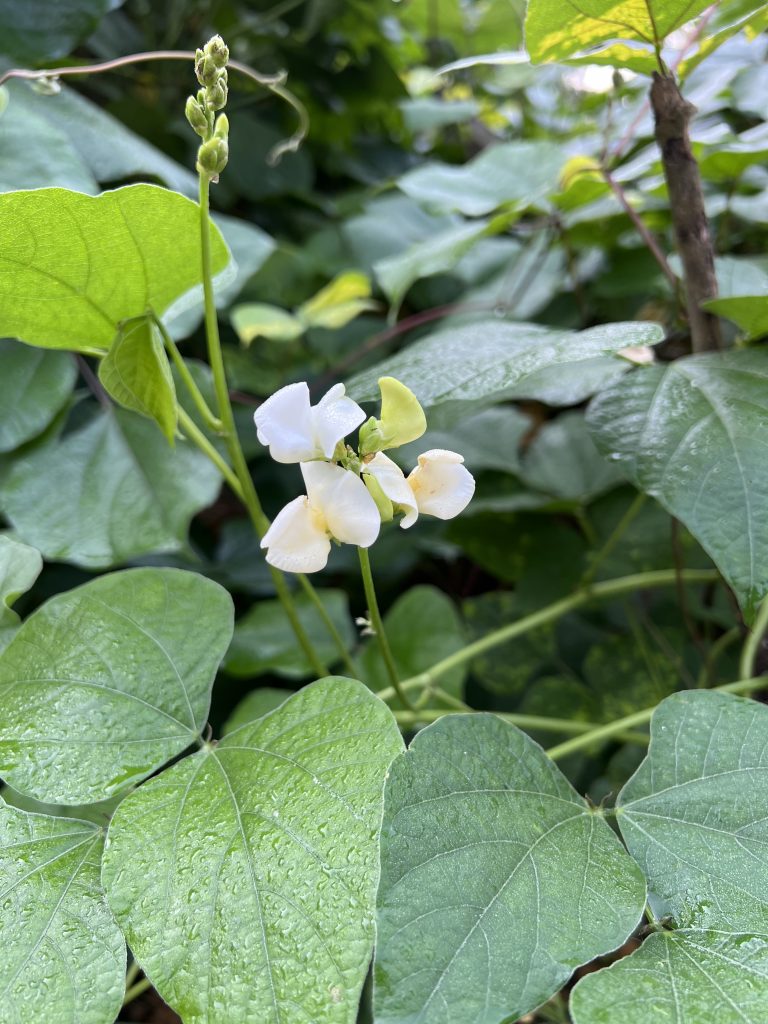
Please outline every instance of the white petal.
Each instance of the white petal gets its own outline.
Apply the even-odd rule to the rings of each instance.
[[[475,488],[474,478],[462,464],[464,460],[462,456],[453,452],[435,449],[422,454],[418,457],[419,466],[408,476],[407,481],[414,493],[419,512],[435,516],[440,519],[450,519],[459,514],[467,505],[471,499]]]
[[[340,383],[331,388],[312,410],[313,429],[316,444],[325,457],[330,459],[338,442],[363,422],[366,414],[352,399],[346,397],[344,385]]]
[[[321,514],[332,536],[342,542],[368,548],[378,536],[381,519],[374,500],[357,474],[334,464],[323,462],[311,462],[300,465],[304,477],[311,506]]]
[[[308,460],[320,456],[314,434],[312,410],[310,404],[309,388],[304,381],[281,388],[258,408],[254,415],[258,438],[261,443],[269,446],[272,458],[281,463],[294,463]]]
[[[415,523],[418,516],[418,510],[416,500],[409,484],[401,470],[396,463],[384,454],[379,451],[372,460],[364,465],[364,472],[368,473],[376,479],[385,495],[394,504],[405,508],[405,514],[400,523],[402,528],[408,528]]]
[[[331,547],[329,538],[321,517],[312,509],[306,495],[293,500],[280,511],[261,541],[261,549],[267,549],[266,561],[282,571],[301,573],[315,572],[325,567]]]

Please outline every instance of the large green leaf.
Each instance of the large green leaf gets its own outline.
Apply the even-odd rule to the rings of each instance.
[[[134,185],[93,196],[56,188],[14,192],[0,196],[0,333],[43,347],[89,351],[109,349],[119,322],[152,310],[160,317],[172,304],[176,310],[193,299],[189,293],[200,281],[199,211],[195,203],[181,195],[152,185]],[[230,256],[219,232],[213,228],[213,273],[225,269]]]
[[[160,438],[155,425],[131,412],[116,410],[101,413],[78,431],[54,439],[15,462],[2,483],[0,503],[22,540],[38,548],[47,559],[66,561],[89,568],[107,568],[152,551],[177,551],[184,546],[189,522],[193,515],[213,502],[221,485],[218,470],[188,442],[180,441],[173,450]]]
[[[434,162],[424,164],[399,178],[398,187],[412,198],[438,211],[459,212],[469,216],[483,216],[501,207],[522,208],[543,199],[551,192],[555,191],[559,175],[566,158],[562,148],[551,142],[527,142],[523,141],[489,147],[468,163],[458,166]]]
[[[768,590],[768,535],[762,525],[766,501],[765,451],[768,444],[768,354],[761,350],[746,350],[717,354],[693,356],[667,365],[642,368],[595,397],[587,417],[597,446],[614,461],[636,486],[657,499],[667,510],[683,522],[715,562],[735,591],[748,616]]]
[[[525,24],[525,42],[533,61],[558,61],[601,43],[616,39],[637,40],[647,44],[651,48],[662,43],[665,37],[681,25],[689,21],[710,6],[708,0],[588,0],[579,4],[564,4],[556,0],[529,0]]]
[[[453,601],[435,587],[422,585],[413,587],[400,597],[387,612],[384,622],[387,635],[400,678],[405,679],[424,671],[436,662],[460,649],[464,645],[463,625]],[[367,643],[360,656],[361,671],[366,682],[376,691],[392,685],[376,640],[372,638]],[[461,695],[466,674],[466,666],[461,665],[440,677],[440,687],[457,696]]]
[[[0,534],[0,650],[7,645],[20,622],[18,615],[11,608],[16,599],[31,588],[42,570],[43,564],[41,554],[35,549],[17,541],[6,535]]]
[[[637,924],[645,899],[644,879],[598,811],[582,800],[537,744],[520,731],[489,715],[451,716],[420,732],[407,753],[394,762],[387,782],[382,840],[382,874],[378,899],[377,954],[375,970],[377,1024],[467,1024],[503,1024],[541,1004],[561,987],[576,966],[621,944]]]
[[[712,931],[679,930],[652,935],[630,956],[620,960],[608,969],[589,974],[578,983],[572,994],[570,1008],[574,1024],[646,1024],[650,1021],[662,1021],[666,1024],[711,1024],[716,1021],[725,1024],[764,1024],[768,1002],[768,938]]]
[[[265,600],[258,602],[237,622],[232,643],[224,663],[224,670],[231,675],[253,677],[272,671],[281,676],[300,679],[314,674],[306,656],[297,644],[295,633],[286,617],[284,608],[278,600]],[[300,620],[319,656],[326,664],[332,665],[339,659],[339,652],[322,618],[306,594],[300,593],[295,598],[295,607]],[[347,647],[352,648],[355,639],[346,594],[343,590],[319,589],[317,593]]]
[[[174,444],[178,415],[178,407],[174,382],[160,329],[153,317],[144,315],[125,322],[119,326],[117,334],[109,350],[99,366],[99,379],[110,396],[123,407],[138,413],[156,422],[170,444]]]
[[[87,822],[30,813],[8,806],[0,799],[0,943],[4,971],[0,986],[0,1024],[113,1024],[123,999],[126,963],[125,941],[106,903],[100,883],[100,867],[103,838],[102,830]]]
[[[36,63],[43,60],[65,56],[83,39],[93,31],[100,20],[114,4],[112,0],[36,0],[21,5],[15,0],[0,0],[0,22],[3,26],[3,31],[0,52],[24,63]]]
[[[0,420],[0,452],[10,451],[41,433],[65,404],[72,391],[77,374],[74,362],[66,353],[43,352],[4,338],[0,343],[0,407],[3,411]]]
[[[373,919],[384,776],[403,745],[391,714],[360,682],[333,676],[308,686],[266,717],[231,734],[162,773],[122,802],[112,822],[103,869],[109,901],[141,966],[159,992],[187,1024],[286,1024],[289,1020],[323,1024],[353,1024],[373,944]]]
[[[552,329],[534,324],[484,321],[463,327],[434,333],[353,378],[347,388],[356,401],[375,401],[378,397],[378,378],[383,375],[395,376],[413,390],[424,408],[430,410],[430,423],[434,426],[464,418],[470,411],[511,398],[537,399],[553,404],[576,404],[608,381],[623,374],[630,364],[611,355],[626,346],[655,344],[662,339],[662,328],[650,323],[618,323],[593,328],[579,333]]]
[[[717,260],[716,266],[718,279],[719,297],[704,304],[707,309],[731,320],[740,327],[748,339],[768,334],[768,275],[761,264],[742,258],[725,258]]]
[[[409,471],[416,465],[419,454],[431,449],[445,449],[459,452],[463,455],[468,469],[474,473],[486,469],[515,474],[520,471],[519,449],[524,436],[530,432],[532,425],[531,419],[513,406],[501,406],[483,410],[473,416],[461,420],[450,430],[429,430],[418,440],[393,451],[392,455],[401,466]]]
[[[102,800],[141,779],[194,742],[206,722],[213,679],[232,634],[232,601],[224,589],[202,576],[173,569],[146,568],[107,575],[51,599],[26,620],[0,659],[0,774],[11,786],[40,800],[53,803],[81,804]]]
[[[732,695],[693,690],[668,697],[654,712],[648,757],[620,793],[617,813],[621,830],[630,851],[648,876],[652,903],[659,915],[670,914],[680,926],[768,933],[768,707]]]

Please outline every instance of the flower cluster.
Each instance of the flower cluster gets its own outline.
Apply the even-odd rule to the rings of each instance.
[[[269,447],[271,456],[280,463],[299,463],[307,492],[284,506],[261,541],[268,563],[283,571],[302,573],[316,572],[326,566],[332,540],[367,548],[377,539],[381,523],[401,515],[400,526],[408,529],[422,513],[446,520],[460,514],[474,494],[474,480],[457,453],[433,448],[418,457],[418,466],[406,477],[396,463],[382,452],[417,439],[426,431],[425,415],[413,393],[396,379],[383,377],[379,382],[382,395],[381,417],[365,420],[365,412],[345,394],[344,384],[336,384],[315,406],[311,405],[308,385],[304,382],[288,385],[274,394],[257,410],[254,417],[259,441]],[[358,452],[343,440],[357,427],[361,427]]]

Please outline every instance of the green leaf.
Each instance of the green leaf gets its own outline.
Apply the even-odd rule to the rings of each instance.
[[[281,706],[290,695],[290,691],[267,687],[262,687],[248,693],[236,706],[234,710],[227,719],[222,729],[222,734],[226,735],[245,725],[250,724],[270,712]]]
[[[384,617],[385,628],[395,662],[401,678],[409,678],[427,669],[436,662],[464,646],[463,626],[455,605],[443,592],[432,586],[420,585],[410,589],[397,600]],[[360,655],[361,671],[366,682],[376,691],[391,685],[376,639],[371,638]],[[455,696],[461,696],[466,675],[466,666],[461,665],[440,677],[440,687]]]
[[[106,903],[100,881],[100,865],[103,842],[102,830],[87,822],[29,813],[8,806],[0,799],[0,947],[3,951],[3,978],[0,984],[0,1024],[112,1024],[123,1001],[126,964],[125,942]]]
[[[13,787],[46,803],[79,804],[99,801],[141,780],[195,741],[206,721],[213,679],[232,634],[232,601],[225,590],[203,576],[173,569],[146,568],[107,575],[51,599],[26,620],[0,659],[0,775]]]
[[[311,684],[260,721],[240,729],[162,773],[123,801],[111,823],[104,865],[104,881],[110,903],[141,966],[164,999],[177,1011],[185,1024],[274,1024],[310,1020],[318,1024],[353,1024],[373,945],[373,921],[384,776],[403,744],[389,710],[358,681],[333,677]]]
[[[711,4],[705,0],[645,0],[644,4],[631,0],[591,0],[587,8],[576,5],[565,6],[557,0],[529,0],[525,23],[525,40],[528,51],[535,62],[560,61],[578,52],[614,39],[637,40],[646,43],[651,49],[661,45],[666,36],[704,11]]]
[[[282,604],[277,600],[264,600],[256,603],[236,624],[233,640],[224,663],[224,671],[233,676],[254,677],[269,672],[289,678],[300,679],[314,674],[302,650],[297,646],[295,634],[287,619]],[[322,661],[330,665],[338,661],[339,652],[315,606],[305,594],[299,592],[294,599],[297,615]],[[348,648],[354,644],[354,634],[346,594],[343,590],[319,589],[317,593]]]
[[[65,56],[82,40],[92,33],[99,21],[113,5],[111,0],[40,0],[20,6],[15,0],[0,0],[0,23],[3,27],[2,53],[24,64],[35,64],[43,60]]]
[[[117,410],[100,413],[78,431],[53,439],[12,464],[0,491],[3,509],[22,540],[39,549],[46,558],[70,562],[88,568],[108,568],[152,551],[178,551],[184,546],[191,517],[214,501],[221,485],[218,470],[186,440],[178,443],[174,449],[159,443],[156,427],[133,413]]]
[[[718,298],[704,303],[706,309],[731,320],[741,328],[748,340],[768,334],[768,276],[762,266],[750,260],[741,258],[721,258],[716,261],[719,293]]]
[[[57,188],[10,193],[0,196],[0,333],[46,348],[66,348],[88,352],[108,350],[120,322],[151,310],[160,317],[169,307],[180,308],[191,299],[189,293],[200,281],[199,212],[197,205],[182,195],[151,185],[133,185],[93,197]],[[219,232],[214,227],[212,241],[213,272],[218,273],[226,267],[230,256]]]
[[[39,551],[0,533],[0,651],[7,645],[20,622],[19,616],[12,610],[12,606],[17,598],[32,587],[43,568],[43,562]]]
[[[598,451],[587,430],[583,412],[568,412],[542,426],[529,446],[522,461],[520,477],[527,486],[565,500],[586,504],[600,494],[620,484],[624,478],[617,467],[603,458]]]
[[[229,318],[243,345],[250,345],[256,338],[263,337],[269,340],[286,342],[295,340],[304,333],[304,324],[296,317],[279,307],[260,303],[250,303],[233,307]]]
[[[397,183],[399,188],[412,198],[439,212],[459,212],[471,217],[483,216],[503,207],[522,209],[546,198],[556,187],[566,156],[562,148],[553,142],[517,142],[488,147],[468,163],[458,166],[434,162],[426,163],[404,175]]]
[[[178,414],[178,408],[174,382],[160,329],[152,317],[142,316],[127,321],[120,325],[116,338],[99,366],[99,379],[110,396],[123,407],[140,414],[156,422],[170,444],[174,445]]]
[[[576,985],[569,1002],[574,1024],[615,1024],[619,1019],[625,1024],[646,1024],[650,1021],[662,1021],[666,1024],[710,1024],[715,1021],[743,1024],[763,1024],[768,993],[768,938],[711,931],[662,931],[648,937],[639,949],[606,969],[587,975]]]
[[[657,499],[671,514],[681,520],[711,557],[735,591],[748,616],[768,590],[768,536],[761,526],[765,503],[764,473],[765,449],[768,442],[768,354],[760,349],[686,357],[666,366],[641,368],[595,397],[588,412],[588,422],[599,449],[615,462],[635,485]]]
[[[0,377],[0,407],[4,411],[0,420],[0,452],[8,452],[37,436],[48,426],[70,397],[77,375],[75,364],[70,356],[63,353],[44,352],[3,338],[0,342],[0,362],[3,371]]]
[[[618,323],[597,327],[579,333],[553,329],[534,324],[485,321],[459,328],[436,332],[353,378],[348,385],[348,391],[356,401],[375,401],[378,396],[377,379],[383,375],[392,375],[412,389],[424,408],[432,411],[428,418],[434,427],[462,420],[469,412],[511,398],[537,399],[552,404],[577,404],[611,379],[625,374],[629,364],[611,354],[628,345],[653,345],[662,339],[661,327],[650,323]]]
[[[639,921],[645,898],[645,881],[599,812],[589,808],[538,746],[522,732],[490,715],[448,716],[419,733],[408,752],[394,762],[385,788],[375,972],[377,1024],[446,1024],[446,1020],[501,1024],[532,1010],[557,991],[578,965],[623,943]]]
[[[296,310],[296,316],[306,328],[321,327],[328,329],[340,329],[361,313],[376,308],[378,304],[371,299],[371,286],[368,277],[359,271],[346,271],[338,276],[315,295]]]
[[[391,302],[393,311],[397,311],[411,286],[415,281],[449,271],[483,238],[497,234],[508,226],[512,215],[503,214],[487,220],[456,224],[423,241],[415,243],[404,251],[377,261],[372,267],[382,289]]]
[[[740,932],[768,932],[768,708],[751,700],[717,692],[691,691],[671,695],[656,708],[651,725],[651,741],[647,758],[619,795],[617,818],[627,846],[648,877],[651,903],[658,916],[670,914],[679,926]]]

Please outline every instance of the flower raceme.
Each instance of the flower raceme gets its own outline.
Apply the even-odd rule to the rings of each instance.
[[[311,405],[308,385],[304,382],[288,385],[271,396],[254,414],[258,437],[278,463],[299,463],[307,493],[291,501],[280,511],[260,543],[270,564],[284,571],[302,573],[316,572],[326,566],[332,540],[368,548],[377,538],[381,523],[401,514],[401,527],[411,527],[420,513],[450,520],[465,508],[474,493],[474,480],[459,454],[436,448],[418,456],[418,465],[408,476],[380,449],[396,447],[422,436],[427,424],[416,397],[404,385],[390,377],[379,381],[382,398],[382,418],[369,418],[361,432],[360,454],[344,442],[345,437],[366,419],[363,410],[345,394],[344,384],[336,384],[315,406]]]

